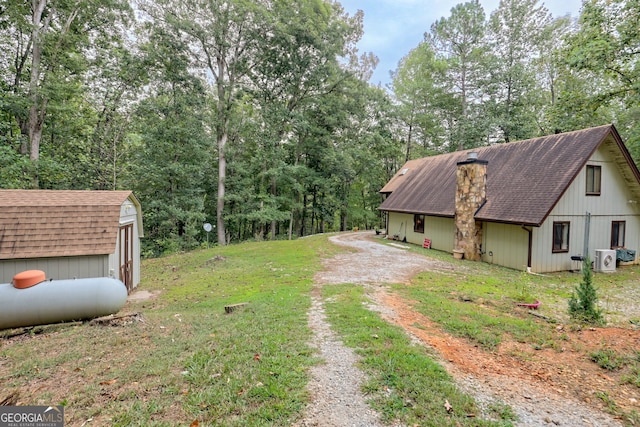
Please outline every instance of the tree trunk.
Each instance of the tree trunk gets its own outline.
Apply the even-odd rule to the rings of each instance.
[[[277,187],[276,178],[272,176],[271,183],[271,193],[274,198],[275,199],[277,195]],[[276,236],[277,232],[276,234],[277,223],[275,219],[272,219],[271,224],[271,240],[275,240]]]
[[[228,139],[230,122],[228,106],[227,93],[224,80],[226,72],[226,65],[225,60],[222,54],[218,54],[216,61],[218,74],[216,75],[217,95],[217,111],[219,123],[217,124],[218,162],[218,189],[216,209],[217,225],[217,234],[218,244],[222,246],[226,245],[226,233],[224,217],[226,178],[226,146]],[[216,69],[210,65],[211,71],[215,73]]]
[[[290,213],[289,225],[288,230],[288,240],[292,240],[292,235],[294,216],[294,209],[292,209]]]
[[[300,230],[299,234],[301,238],[302,237],[306,235],[305,224],[306,226],[307,206],[307,193],[303,194],[302,209],[300,221]]]
[[[27,130],[29,138],[30,158],[33,162],[39,160],[39,150],[44,119],[44,107],[39,99],[38,88],[40,77],[42,54],[42,33],[46,32],[51,16],[46,17],[44,23],[42,23],[42,17],[47,1],[45,0],[32,0],[32,23],[33,27],[31,36],[32,40],[32,61],[29,88],[29,96],[31,104],[28,117]]]
[[[226,233],[224,219],[224,203],[225,191],[226,169],[226,157],[225,150],[228,137],[226,126],[225,126],[218,141],[218,182],[217,207],[216,211],[217,217],[217,234],[218,244],[222,246],[226,244]]]

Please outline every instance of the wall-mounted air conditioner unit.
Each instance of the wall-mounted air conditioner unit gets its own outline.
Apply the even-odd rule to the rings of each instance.
[[[616,251],[607,249],[597,249],[595,252],[594,270],[598,272],[616,272]]]

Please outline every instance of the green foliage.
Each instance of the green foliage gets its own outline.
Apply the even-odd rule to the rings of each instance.
[[[624,362],[624,358],[619,355],[612,349],[608,348],[609,349],[604,349],[591,353],[590,357],[592,361],[602,368],[611,371],[618,370],[623,366]]]
[[[640,388],[640,361],[636,360],[634,364],[631,366],[628,374],[622,376],[622,382],[630,384],[636,387]]]
[[[0,188],[11,189],[30,188],[32,182],[33,170],[33,165],[26,156],[19,154],[12,147],[4,145],[0,145]]]
[[[204,165],[209,161],[202,119],[197,110],[202,99],[197,87],[186,86],[179,89],[175,84],[171,90],[149,99],[141,107],[140,131],[142,135],[138,146],[133,149],[135,161],[131,173],[131,187],[143,205],[146,238],[142,241],[146,254],[160,255],[198,247],[203,230],[201,225],[205,222],[204,207],[205,194],[203,190],[204,174]]]
[[[446,95],[442,96],[438,107],[442,109],[445,115],[453,124],[452,129],[448,130],[447,138],[454,143],[448,149],[459,149],[472,148],[483,142],[490,130],[485,119],[484,104],[480,101],[479,96],[485,83],[489,63],[489,45],[485,42],[486,32],[485,12],[479,2],[465,2],[452,7],[450,18],[442,18],[431,25],[431,33],[426,36],[436,50],[438,58],[446,64],[446,71],[443,76],[444,80],[438,82],[438,86],[445,88]]]
[[[580,322],[592,324],[600,324],[604,323],[602,312],[597,306],[598,297],[597,296],[597,291],[593,283],[593,276],[590,258],[588,257],[583,261],[582,270],[582,281],[574,290],[568,302],[568,310],[571,318]]]
[[[576,91],[576,95],[588,103],[581,110],[581,114],[596,116],[599,120],[591,124],[603,124],[607,122],[615,122],[618,128],[626,130],[635,155],[637,154],[637,138],[640,128],[637,118],[640,105],[637,95],[637,82],[640,77],[640,67],[637,60],[637,51],[640,44],[640,35],[637,30],[637,23],[640,17],[640,3],[636,0],[592,0],[584,3],[579,23],[579,30],[569,37],[569,45],[567,56],[570,66],[582,82],[589,82],[588,86],[593,89]]]
[[[149,0],[136,5],[142,19],[135,21],[128,2],[120,0],[85,0],[55,4],[46,2],[43,20],[37,25],[29,4],[10,1],[0,15],[0,48],[8,61],[0,69],[0,188],[93,189],[133,189],[143,205],[146,255],[156,255],[198,247],[206,239],[201,223],[218,217],[224,228],[221,243],[255,238],[280,239],[326,231],[383,226],[379,190],[408,159],[462,148],[615,122],[634,159],[640,159],[640,108],[636,88],[640,69],[635,59],[640,41],[636,27],[640,10],[636,0],[596,0],[585,3],[577,28],[567,19],[551,21],[547,11],[532,0],[507,1],[489,15],[477,1],[457,4],[448,15],[434,22],[424,40],[404,56],[393,76],[393,94],[365,82],[378,60],[373,53],[356,51],[363,29],[363,14],[347,15],[339,3],[322,0],[252,2],[243,0],[187,1]],[[40,131],[39,161],[31,160],[30,130]],[[43,48],[41,57],[34,57],[34,46]]]

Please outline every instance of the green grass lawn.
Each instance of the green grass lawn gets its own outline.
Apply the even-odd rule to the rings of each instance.
[[[113,326],[79,323],[35,327],[24,334],[9,339],[16,331],[0,331],[0,401],[8,394],[18,393],[20,405],[64,404],[67,425],[154,426],[196,425],[217,426],[288,426],[300,418],[309,397],[306,390],[310,367],[319,362],[308,343],[312,333],[307,324],[313,275],[320,267],[320,260],[345,249],[329,244],[325,235],[296,240],[239,244],[143,261],[141,289],[159,293],[151,300],[128,303],[120,314],[140,312],[144,321],[132,321]],[[387,421],[398,419],[410,425],[459,426],[509,425],[514,416],[507,406],[497,406],[489,416],[493,421],[482,419],[474,400],[458,391],[447,373],[422,347],[412,344],[401,330],[382,321],[377,313],[366,310],[362,288],[350,285],[324,286],[328,317],[344,341],[362,357],[361,367],[370,377],[362,390]],[[538,297],[545,302],[540,311],[553,319],[565,315],[567,298],[580,275],[530,276],[484,264],[460,263],[461,271],[421,274],[408,286],[393,286],[394,291],[420,303],[415,307],[450,331],[491,350],[507,336],[539,346],[554,346],[553,323],[536,321],[513,311],[514,302]],[[602,290],[631,286],[638,271],[635,267],[618,274],[615,279],[595,277]],[[230,314],[225,314],[225,305],[247,303]],[[443,410],[445,400],[454,408],[451,414]],[[452,258],[432,251],[430,256]]]
[[[313,275],[320,265],[319,259],[337,250],[324,237],[291,241],[240,244],[144,261],[141,289],[161,292],[155,299],[136,303],[128,302],[122,312],[141,312],[145,320],[119,327],[79,324],[36,327],[26,336],[0,341],[0,389],[4,393],[19,392],[22,404],[65,404],[67,425],[80,425],[90,419],[94,425],[132,426],[188,425],[197,420],[200,425],[238,426],[287,425],[300,416],[308,398],[305,388],[308,378],[308,368],[318,361],[307,344],[310,336],[307,319]],[[248,303],[231,314],[225,314],[225,304]]]

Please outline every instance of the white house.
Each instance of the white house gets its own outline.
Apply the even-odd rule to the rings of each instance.
[[[484,261],[516,269],[528,269],[534,272],[549,272],[575,269],[581,265],[577,260],[588,255],[598,269],[616,268],[610,261],[612,255],[622,261],[638,262],[635,253],[640,247],[640,173],[614,126],[606,125],[577,131],[429,157],[406,163],[380,192],[388,196],[379,208],[387,213],[387,231],[389,235],[412,243],[423,244],[427,238],[432,248],[462,254],[467,259]]]
[[[129,292],[140,282],[140,238],[143,234],[141,206],[131,191],[68,191],[46,190],[0,190],[0,283],[9,283],[15,274],[27,270],[43,270],[48,279],[62,279],[100,277],[115,277],[124,282]]]

